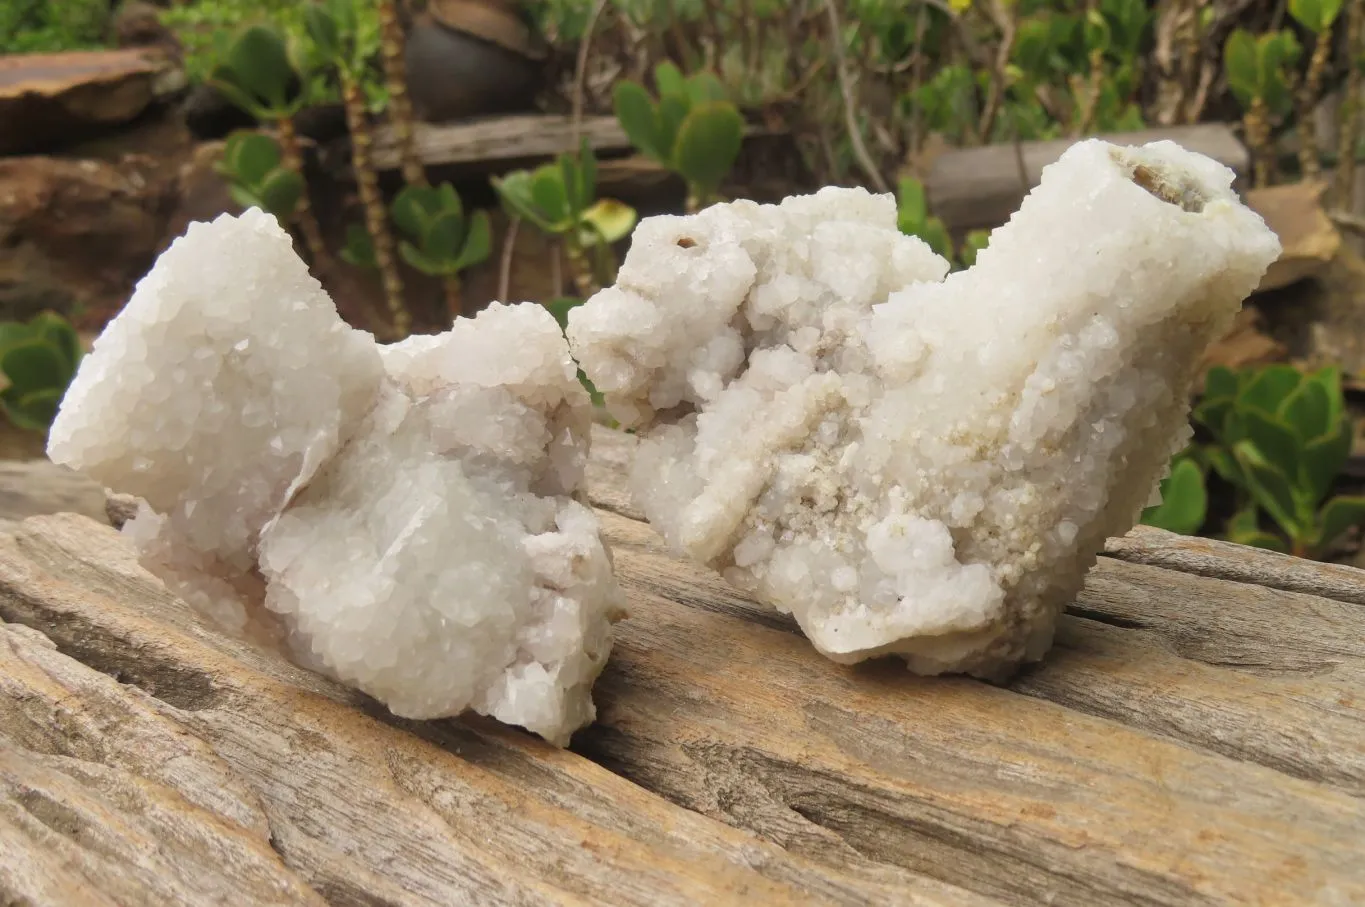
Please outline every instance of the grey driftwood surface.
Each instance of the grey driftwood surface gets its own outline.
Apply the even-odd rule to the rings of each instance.
[[[935,159],[925,180],[925,188],[931,209],[951,230],[990,229],[1006,222],[1017,209],[1025,196],[1040,181],[1042,168],[1056,161],[1075,139],[997,144],[947,151]],[[1102,136],[1108,141],[1122,145],[1139,145],[1160,140],[1171,140],[1190,150],[1209,156],[1243,176],[1249,169],[1249,153],[1229,126],[1217,122]]]
[[[401,722],[373,702],[208,627],[141,568],[115,529],[76,513],[27,517],[0,541],[0,904],[664,905],[668,904],[1153,905],[1365,903],[1365,608],[1358,600],[1365,574],[1140,531],[1110,544],[1063,623],[1053,653],[1003,687],[959,678],[917,679],[892,662],[842,668],[816,655],[788,619],[759,607],[706,571],[674,557],[628,504],[622,469],[631,439],[599,431],[590,486],[632,607],[596,693],[601,717],[564,751],[482,719]]]

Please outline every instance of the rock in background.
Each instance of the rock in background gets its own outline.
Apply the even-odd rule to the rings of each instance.
[[[0,58],[0,231],[0,319],[22,319],[49,308],[95,329],[117,309],[166,243],[168,221],[176,206],[178,171],[191,146],[174,108],[186,82],[173,52],[143,47],[101,51],[16,55]]]
[[[113,161],[35,156],[0,158],[0,319],[24,319],[48,308],[81,323],[108,317],[126,299],[136,281],[146,272],[165,241],[167,224],[176,202],[175,172],[167,173],[163,163],[145,155],[130,154]]]

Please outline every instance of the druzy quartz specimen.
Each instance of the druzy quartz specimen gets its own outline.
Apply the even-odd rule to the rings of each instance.
[[[1172,453],[1188,441],[1188,395],[1200,354],[1226,327],[1280,249],[1275,235],[1233,194],[1231,170],[1168,142],[1121,148],[1092,139],[1070,147],[968,270],[955,273],[921,241],[898,233],[893,198],[832,188],[769,206],[739,200],[684,217],[655,217],[640,223],[616,283],[570,314],[570,348],[618,420],[641,435],[630,482],[639,507],[673,547],[721,572],[732,584],[795,618],[818,650],[841,663],[896,653],[919,673],[963,672],[997,678],[1048,650],[1058,614],[1077,592],[1105,539],[1131,529],[1152,496]]]
[[[144,564],[199,610],[379,699],[399,716],[426,719],[474,710],[531,730],[560,745],[595,716],[590,691],[611,650],[611,626],[624,604],[593,512],[577,499],[586,463],[591,404],[556,321],[539,305],[493,306],[447,332],[381,348],[369,334],[345,325],[272,216],[254,210],[193,226],[164,253],[84,360],[50,432],[49,456],[147,504],[125,528]]]

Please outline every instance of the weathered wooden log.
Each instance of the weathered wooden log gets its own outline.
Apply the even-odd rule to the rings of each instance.
[[[512,114],[444,124],[419,123],[415,126],[414,139],[418,154],[427,166],[468,165],[477,164],[490,171],[539,159],[550,159],[577,147],[572,116],[553,114]],[[584,116],[577,132],[578,139],[586,139],[595,152],[605,154],[630,151],[632,145],[614,116]],[[398,148],[391,129],[382,124],[375,129],[374,161],[380,169],[391,170],[399,168]],[[771,131],[750,127],[747,135],[772,135]]]
[[[567,753],[485,721],[399,722],[370,700],[215,631],[147,574],[115,531],[78,515],[27,518],[0,546],[0,693],[0,902],[79,903],[755,903],[1345,904],[1365,901],[1365,700],[1365,608],[1357,601],[1365,574],[1142,529],[1112,543],[1064,620],[1050,656],[1002,687],[959,678],[915,678],[893,661],[844,668],[818,656],[789,619],[747,599],[709,572],[675,558],[631,508],[622,473],[634,440],[599,430],[589,482],[633,610],[596,692],[601,715]]]
[[[214,631],[142,569],[114,529],[71,514],[31,518],[0,541],[0,620],[7,621],[8,662],[0,671],[0,778],[9,806],[1,815],[0,902],[62,903],[65,891],[85,891],[90,903],[146,904],[371,903],[402,905],[588,903],[634,904],[865,903],[982,904],[989,901],[893,866],[864,873],[836,873],[747,833],[680,808],[579,756],[487,722],[401,722],[370,700]]]
[[[925,188],[931,210],[954,232],[993,228],[1006,222],[1032,188],[1038,184],[1043,167],[1056,161],[1076,139],[998,144],[946,151],[935,158],[925,179]],[[1227,125],[1213,123],[1108,135],[1102,137],[1115,144],[1143,144],[1168,138],[1188,149],[1208,156],[1229,167],[1240,176],[1249,172],[1249,153]]]

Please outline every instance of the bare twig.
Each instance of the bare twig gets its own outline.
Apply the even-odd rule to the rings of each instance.
[[[343,104],[352,143],[352,166],[379,272],[394,339],[402,340],[410,333],[411,317],[406,306],[402,278],[397,266],[394,238],[389,228],[388,215],[372,156],[373,137],[367,120],[363,91],[356,77],[347,69],[341,73]]]
[[[1007,4],[1002,0],[993,0],[990,6],[992,17],[1001,31],[1001,37],[991,69],[987,95],[978,131],[981,141],[988,142],[1003,100],[1007,80],[1006,71],[1012,53],[1017,31],[1018,6],[1014,3]]]
[[[844,52],[841,23],[833,0],[823,0],[831,31],[830,39],[842,98],[846,125],[854,154],[869,180],[877,191],[883,193],[889,191],[888,185],[872,159],[863,140],[857,121],[856,101],[848,71],[847,60]]]
[[[505,232],[500,258],[499,276],[496,300],[509,304],[511,270],[515,247],[517,241],[520,221],[520,217],[513,217],[510,221]]]
[[[1336,204],[1350,210],[1354,207],[1355,172],[1361,117],[1362,76],[1359,66],[1352,65],[1349,70],[1343,98],[1338,151]],[[1346,13],[1346,30],[1347,58],[1354,61],[1360,52],[1365,30],[1365,0],[1350,0]]]
[[[923,51],[924,39],[927,27],[927,6],[922,4],[917,7],[914,50],[912,57],[910,97],[915,98],[924,82],[924,65],[926,57]],[[908,127],[908,145],[912,154],[918,154],[923,144],[922,125],[920,106],[917,102],[912,105]]]
[[[1075,135],[1082,136],[1089,133],[1094,125],[1100,96],[1102,91],[1104,75],[1102,50],[1094,49],[1089,55],[1090,72],[1088,82],[1084,83],[1082,91],[1082,102],[1075,126]]]
[[[1244,133],[1253,158],[1254,186],[1263,187],[1269,184],[1274,162],[1274,156],[1269,119],[1269,111],[1263,99],[1258,97],[1253,99],[1243,118]]]
[[[393,129],[399,152],[403,178],[408,185],[419,186],[427,185],[425,169],[416,148],[414,137],[414,117],[412,104],[407,89],[407,75],[405,58],[405,30],[399,15],[396,0],[378,0],[378,11],[382,37],[381,48],[386,87],[389,94],[388,105],[388,118]]]
[[[333,261],[324,241],[319,223],[309,196],[302,152],[293,119],[286,116],[275,121],[283,166],[304,178],[304,190],[301,194],[293,217],[301,233],[314,270],[319,277],[324,276],[333,267]]]
[[[551,253],[551,276],[553,296],[558,297],[563,295],[564,279],[562,253],[562,243],[554,241]]]
[[[1027,196],[1032,188],[1023,151],[1023,143],[1016,129],[1012,136],[1012,142],[1017,172],[1022,193]]]
[[[572,99],[571,152],[576,152],[580,143],[584,102],[584,87],[592,40],[600,17],[607,4],[607,0],[596,0],[585,27],[578,49],[576,57]]]
[[[1299,156],[1302,175],[1307,180],[1317,179],[1321,170],[1321,161],[1317,137],[1317,125],[1314,113],[1319,97],[1323,77],[1331,55],[1333,28],[1329,26],[1315,37],[1315,43],[1306,73],[1301,83],[1298,97],[1299,143]]]

